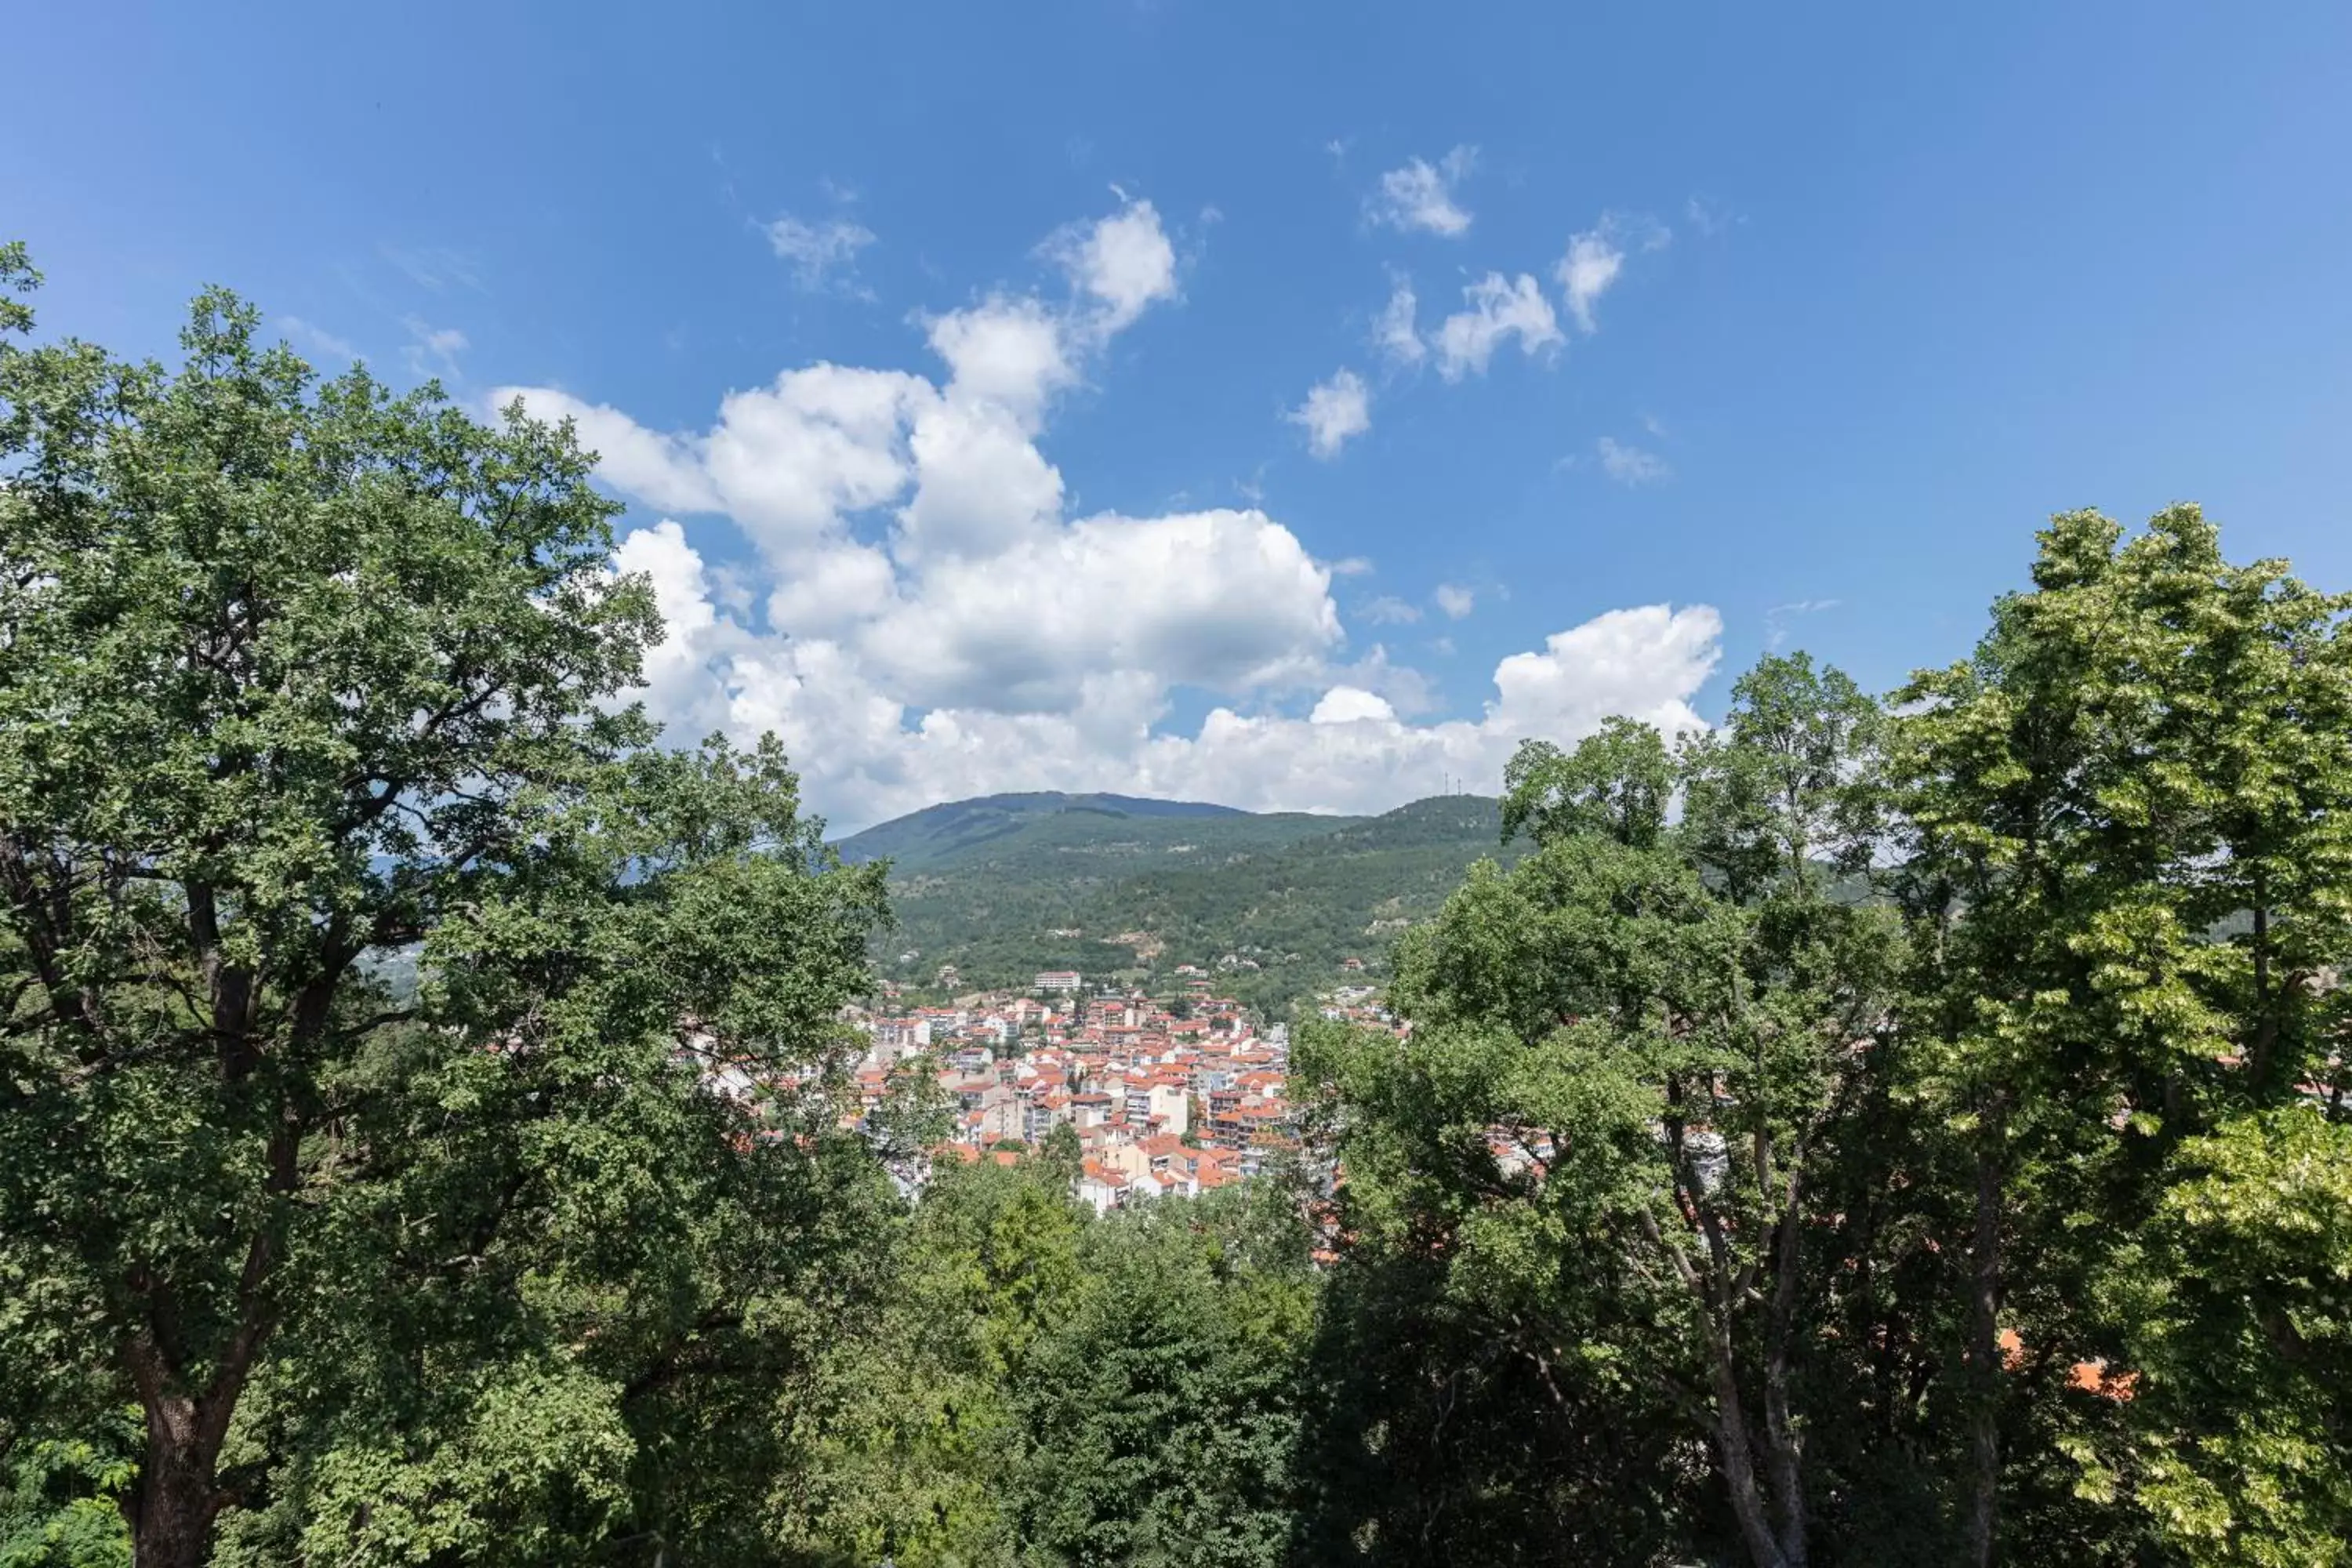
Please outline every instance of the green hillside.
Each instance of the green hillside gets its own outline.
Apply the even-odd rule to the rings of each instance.
[[[954,964],[963,988],[1025,984],[1039,969],[1060,968],[1164,984],[1180,963],[1212,968],[1223,988],[1274,1009],[1343,978],[1342,961],[1357,956],[1376,974],[1397,931],[1433,913],[1473,860],[1498,853],[1498,804],[1480,796],[1434,796],[1374,817],[1244,813],[1225,808],[1094,796],[1016,795],[955,803],[882,824],[840,844],[845,858],[890,858],[898,929],[877,946],[883,974],[908,983],[929,983],[943,964]]]
[[[852,865],[888,858],[899,872],[909,873],[985,860],[1087,840],[1105,818],[1129,821],[1152,842],[1182,840],[1186,825],[1207,819],[1227,820],[1251,816],[1236,808],[1205,803],[1153,800],[1111,795],[1033,792],[993,795],[937,805],[876,826],[839,841],[836,847]]]

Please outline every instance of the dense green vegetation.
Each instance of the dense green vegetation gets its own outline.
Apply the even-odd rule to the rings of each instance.
[[[1419,921],[1396,945],[1391,990],[1411,1036],[1316,1025],[1300,1040],[1292,1092],[1310,1108],[1306,1158],[1238,1189],[1098,1219],[1071,1200],[1076,1141],[940,1172],[909,1202],[888,1175],[940,1125],[920,1092],[856,1131],[842,1116],[843,1005],[866,994],[889,889],[824,847],[776,744],[676,746],[625,700],[656,628],[644,584],[607,574],[612,513],[570,431],[392,394],[359,369],[322,384],[228,295],[199,300],[179,369],[121,363],[84,343],[20,344],[31,311],[0,291],[0,1564],[864,1564],[2123,1563],[2225,1568],[2352,1563],[2352,606],[2265,563],[2234,565],[2194,508],[2131,533],[2093,512],[2059,516],[1974,654],[1880,700],[1802,656],[1768,658],[1738,681],[1721,729],[1674,742],[1635,723],[1520,750],[1495,802],[1432,800],[1370,822],[1160,813],[1142,802],[971,803],[896,839],[907,887],[999,863],[1121,865],[1086,891],[1186,940],[1337,942],[1373,891]],[[770,1080],[748,1100],[703,1087],[720,1059]],[[1240,834],[1218,866],[1164,851],[1214,830]],[[415,949],[415,987],[394,997],[375,960]]]
[[[1264,824],[1235,824],[1252,815],[1227,806],[1098,794],[1079,795],[1048,791],[995,795],[938,805],[874,826],[836,843],[843,860],[855,865],[887,858],[903,873],[920,874],[981,861],[1021,866],[1060,849],[1099,846],[1108,852],[1147,851],[1187,841],[1204,826],[1241,826],[1245,835]],[[1314,819],[1302,814],[1281,814],[1273,825],[1273,835],[1251,837],[1243,843],[1286,842],[1288,824],[1309,832]]]
[[[811,1563],[869,1563],[888,1556],[908,1566],[1029,1562],[1272,1564],[1285,1561],[1293,1522],[1290,1479],[1307,1385],[1297,1373],[1314,1312],[1315,1283],[1291,1191],[1270,1182],[1093,1221],[1069,1201],[1064,1173],[1038,1162],[1013,1168],[985,1164],[946,1171],[894,1240],[889,1290],[864,1333],[841,1338],[793,1391],[791,1462],[779,1475],[772,1512],[782,1550]]]
[[[883,975],[929,984],[943,963],[956,966],[961,989],[1025,984],[1041,969],[1068,969],[1166,988],[1180,963],[1213,969],[1220,988],[1278,1016],[1294,1000],[1353,976],[1340,965],[1353,956],[1376,978],[1398,933],[1434,914],[1474,862],[1498,853],[1499,804],[1475,795],[1430,797],[1373,818],[1239,813],[1108,797],[999,796],[936,808],[872,828],[839,844],[845,860],[889,857],[896,929],[877,945]]]

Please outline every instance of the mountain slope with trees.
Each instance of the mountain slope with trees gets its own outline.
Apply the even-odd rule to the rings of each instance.
[[[860,864],[887,858],[901,875],[915,875],[964,865],[1024,861],[1062,845],[1084,842],[1098,827],[1109,840],[1109,824],[1125,824],[1136,850],[1187,841],[1203,823],[1231,827],[1233,819],[1253,816],[1230,806],[1108,795],[1032,792],[998,795],[938,805],[868,827],[835,844],[845,863]]]
[[[941,964],[954,965],[960,986],[1024,985],[1041,969],[1060,969],[1163,984],[1179,963],[1213,968],[1230,956],[1236,964],[1217,972],[1223,985],[1272,1008],[1353,974],[1340,964],[1354,956],[1377,974],[1398,931],[1433,914],[1473,862],[1499,852],[1499,804],[1489,797],[1434,796],[1375,817],[1135,809],[1179,803],[1103,804],[1107,797],[998,796],[917,814],[841,841],[845,859],[907,847],[889,866],[896,929],[877,942],[881,973],[905,982],[933,983]],[[962,831],[971,822],[988,825],[979,837]]]

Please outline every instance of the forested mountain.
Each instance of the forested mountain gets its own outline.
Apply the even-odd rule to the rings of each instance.
[[[1243,997],[1273,1007],[1339,979],[1350,956],[1377,974],[1397,933],[1434,912],[1476,859],[1517,855],[1501,844],[1499,803],[1478,795],[1437,795],[1371,817],[1246,813],[1221,807],[1110,796],[1018,795],[939,805],[866,830],[837,846],[852,863],[889,857],[891,898],[899,926],[877,942],[881,973],[898,981],[934,983],[940,966],[953,964],[961,987],[1025,984],[1037,971],[1058,967],[1150,983],[1185,963],[1213,969]]]
[[[1073,817],[1079,836],[1087,834],[1089,818],[1129,822],[1150,837],[1148,824],[1167,821],[1177,838],[1184,835],[1183,824],[1251,816],[1236,808],[1206,803],[1150,799],[1112,795],[1028,792],[1002,794],[937,805],[869,827],[836,843],[844,859],[853,865],[887,858],[903,875],[1022,855],[1024,849],[1045,848],[1066,840],[1055,826],[1059,818]]]

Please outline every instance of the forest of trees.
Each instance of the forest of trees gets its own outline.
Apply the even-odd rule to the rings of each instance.
[[[1065,812],[990,845],[983,854],[912,874],[894,861],[890,891],[895,927],[876,946],[882,977],[923,985],[944,962],[956,965],[957,984],[927,988],[940,999],[985,987],[1022,988],[1041,970],[1070,968],[1117,984],[1165,991],[1180,963],[1213,966],[1219,992],[1276,1018],[1342,981],[1364,978],[1341,966],[1353,956],[1377,979],[1396,928],[1433,916],[1475,860],[1498,854],[1515,859],[1523,844],[1496,845],[1497,802],[1486,796],[1432,796],[1371,818],[1233,816],[1135,820],[1092,812]],[[1108,938],[1139,932],[1160,944],[1149,960]],[[1168,854],[1170,843],[1186,844],[1187,854]],[[1249,965],[1221,966],[1229,954]]]
[[[0,248],[0,1566],[237,1564],[2347,1564],[2352,1549],[2352,599],[2307,589],[2278,561],[2235,564],[2193,507],[2130,531],[2090,511],[2058,516],[1971,656],[1878,698],[1801,655],[1764,658],[1711,732],[1675,738],[1621,721],[1570,748],[1527,742],[1505,778],[1504,847],[1397,947],[1391,994],[1411,1034],[1302,1028],[1292,1093],[1309,1109],[1301,1157],[1237,1189],[1099,1218],[1072,1202],[1073,1149],[947,1170],[908,1202],[881,1161],[935,1136],[920,1099],[852,1129],[838,1097],[886,884],[826,851],[778,745],[667,741],[628,697],[660,629],[646,584],[609,570],[614,517],[572,432],[344,374],[323,382],[224,292],[197,300],[175,368],[35,337],[28,258]],[[787,1085],[748,1103],[706,1092],[702,1064],[723,1057]],[[386,992],[370,956],[416,949],[415,994]]]

